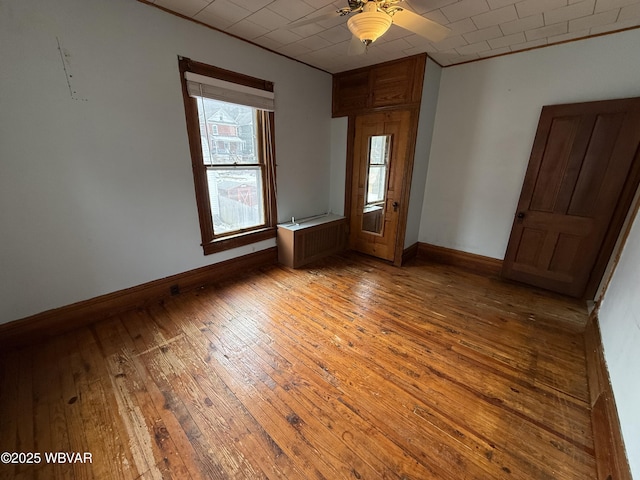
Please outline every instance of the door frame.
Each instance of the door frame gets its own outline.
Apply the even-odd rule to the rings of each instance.
[[[413,171],[419,114],[419,106],[404,106],[389,108],[377,108],[367,112],[363,112],[361,115],[391,111],[408,111],[410,115],[410,126],[407,133],[409,136],[407,146],[407,158],[403,175],[401,198],[398,215],[398,227],[394,251],[393,265],[398,266],[402,265],[409,207],[410,191]],[[352,194],[356,125],[356,118],[360,115],[348,115],[346,165],[344,211],[348,226],[351,222],[352,200]],[[348,235],[352,234],[349,228]]]

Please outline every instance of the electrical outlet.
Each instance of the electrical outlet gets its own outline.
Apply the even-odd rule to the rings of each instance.
[[[175,284],[170,286],[170,293],[172,296],[177,295],[180,293],[180,289],[179,285]]]

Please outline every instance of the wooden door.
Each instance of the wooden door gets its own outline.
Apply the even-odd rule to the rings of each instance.
[[[640,98],[543,107],[503,266],[503,276],[575,297],[592,297],[601,278],[638,184],[640,165]]]
[[[350,247],[355,250],[387,260],[400,262],[402,250],[397,248],[406,215],[404,180],[410,173],[409,163],[412,119],[412,112],[408,110],[399,110],[364,115],[356,117],[353,150],[353,169],[351,195],[350,234]]]

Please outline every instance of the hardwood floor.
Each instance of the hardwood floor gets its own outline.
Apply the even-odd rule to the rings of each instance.
[[[305,479],[596,479],[583,340],[586,312],[579,302],[417,259],[400,269],[363,256],[345,253],[298,271],[275,265],[214,286],[175,296],[164,303],[109,319],[41,344],[0,354],[0,452],[40,452],[39,464],[0,464],[0,478],[155,479],[249,479],[272,478]],[[89,452],[92,463],[52,463],[44,452]]]

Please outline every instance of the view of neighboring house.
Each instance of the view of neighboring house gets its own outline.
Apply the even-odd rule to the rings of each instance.
[[[205,111],[201,118],[201,128],[203,144],[203,151],[207,150],[209,154],[204,156],[205,163],[215,164],[230,163],[254,163],[252,143],[252,120],[250,116],[234,112],[235,107],[231,105],[225,108],[225,104],[211,100],[205,99],[205,103],[215,103],[214,109],[211,113],[205,104]],[[246,135],[247,128],[241,128],[241,122],[249,120],[249,136]],[[244,138],[240,133],[245,132]]]

